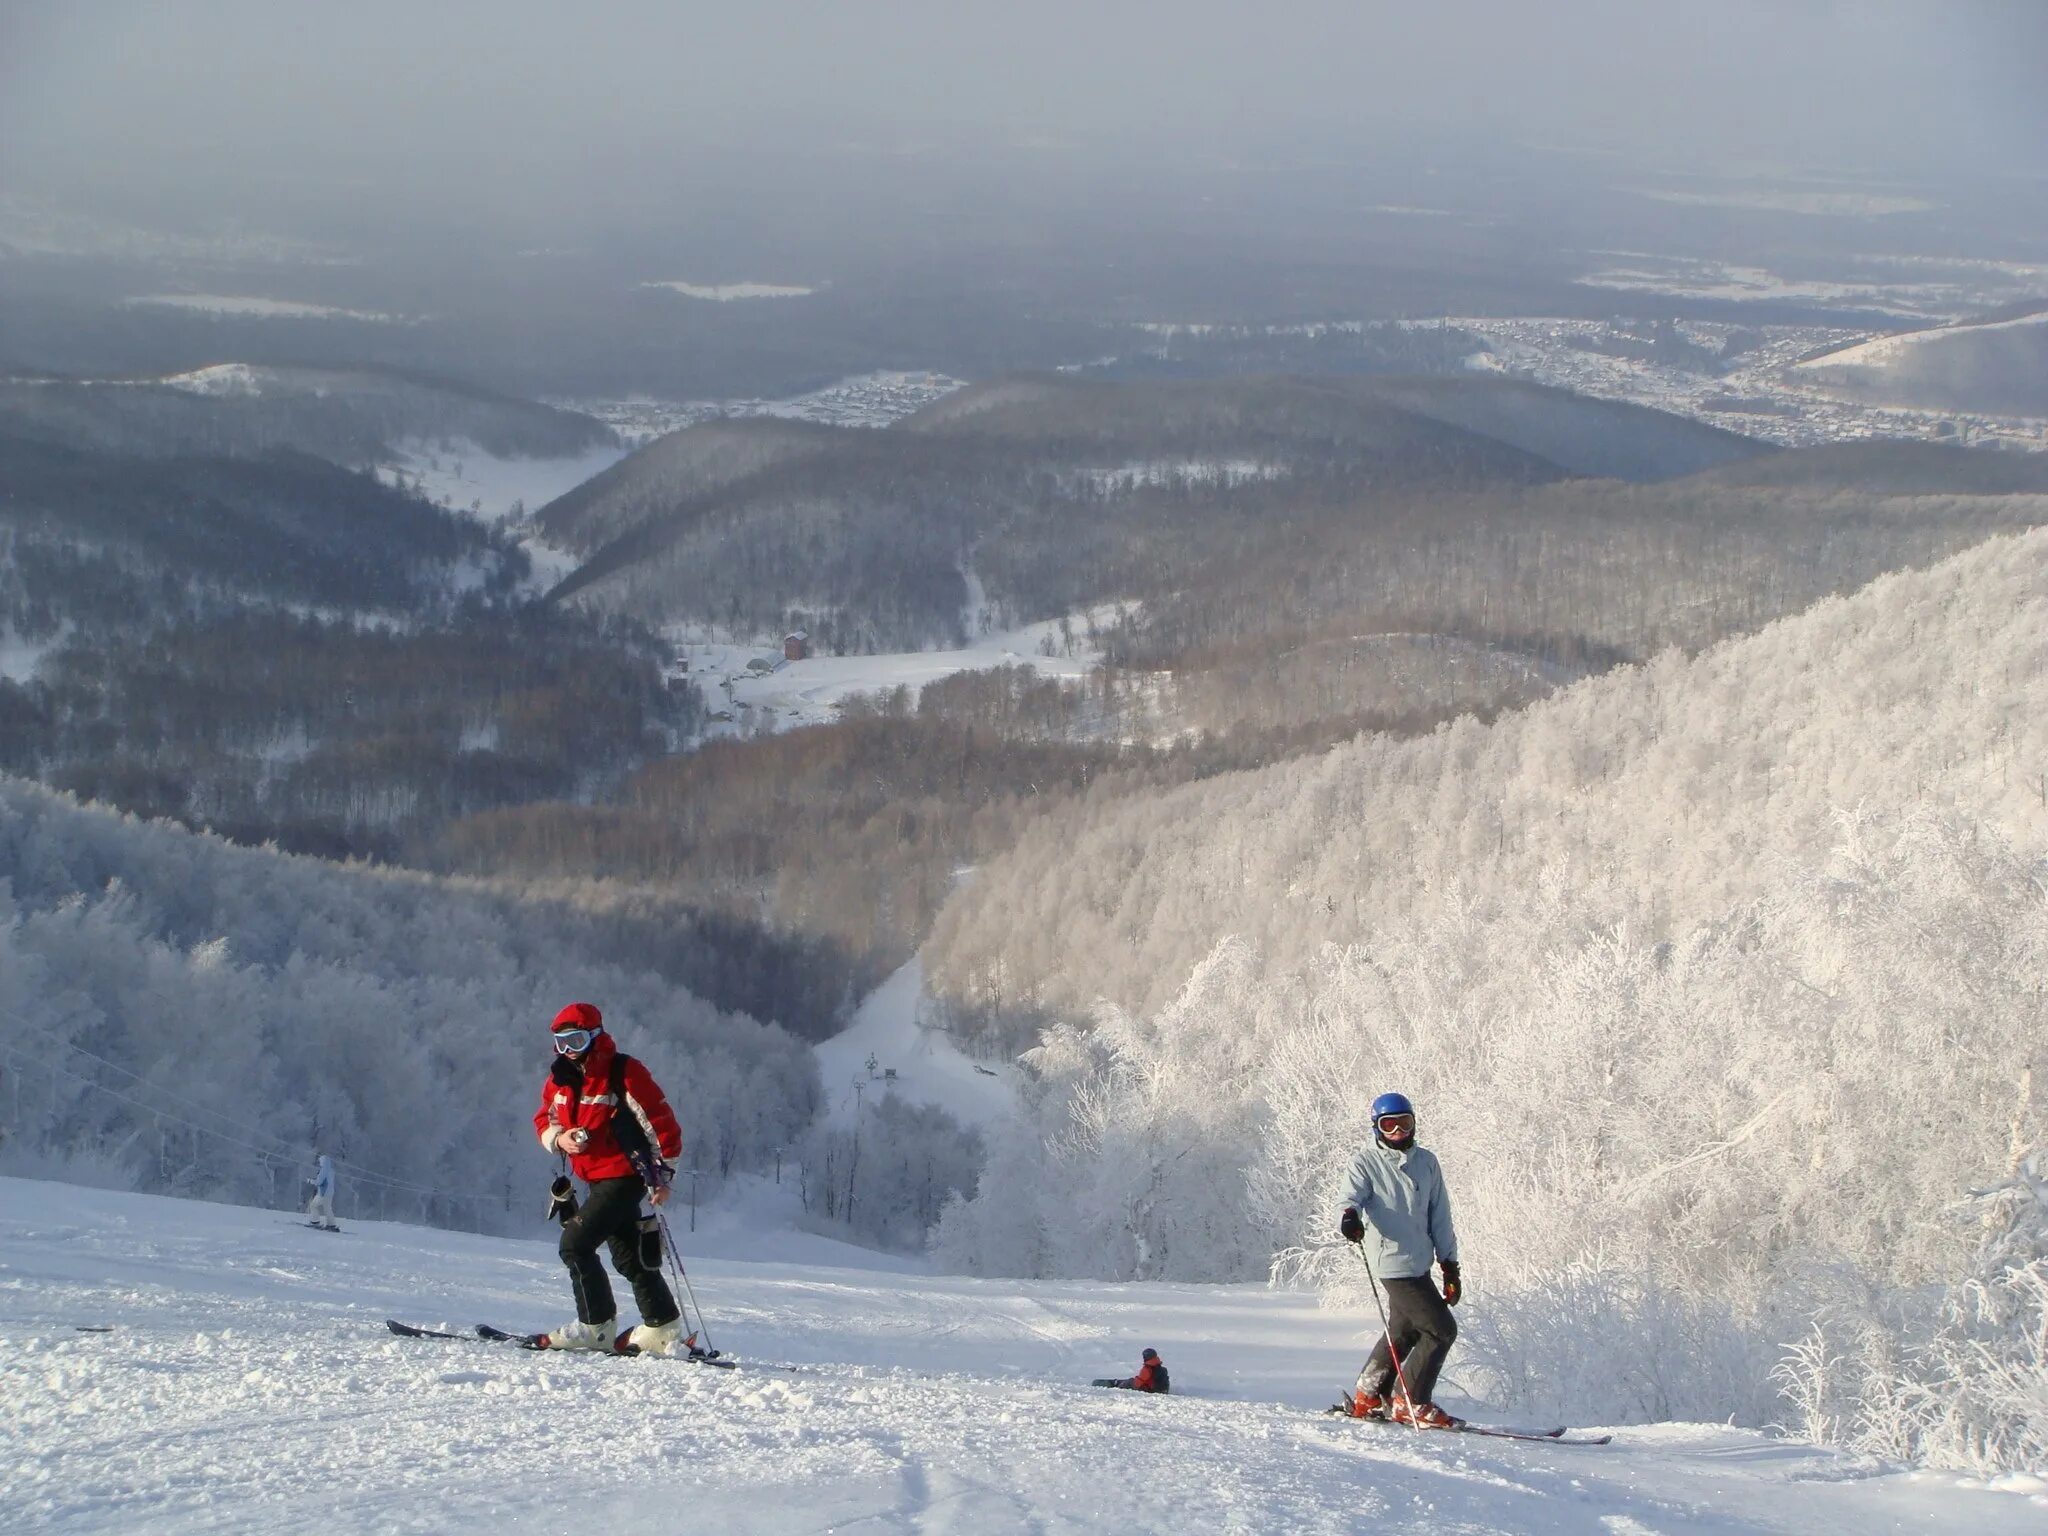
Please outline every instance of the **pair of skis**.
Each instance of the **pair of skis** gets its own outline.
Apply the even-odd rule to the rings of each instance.
[[[1453,1418],[1449,1424],[1434,1427],[1436,1432],[1445,1431],[1514,1440],[1547,1442],[1552,1444],[1596,1446],[1610,1444],[1611,1434],[1575,1435],[1565,1426],[1542,1429],[1483,1424]],[[1359,1421],[1393,1428],[1413,1430],[1415,1426],[1388,1419],[1367,1418]],[[1348,1405],[1341,1402],[1325,1410],[1328,1415],[1353,1418]],[[1431,1432],[1431,1427],[1425,1426],[1423,1432]]]
[[[478,1323],[469,1334],[426,1328],[387,1318],[386,1325],[394,1335],[410,1338],[503,1343],[530,1350],[542,1350],[548,1348],[545,1334],[517,1333]],[[718,1352],[704,1349],[692,1344],[686,1354],[666,1357],[727,1370],[738,1369],[738,1362],[726,1359]],[[585,1351],[632,1356],[642,1353],[628,1342],[630,1331],[621,1334],[612,1351]]]

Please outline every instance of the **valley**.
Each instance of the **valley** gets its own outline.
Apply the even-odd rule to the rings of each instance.
[[[168,16],[32,5],[0,30],[24,62],[0,97],[0,1318],[4,1507],[55,1531],[557,1530],[564,1522],[722,1530],[1764,1532],[2030,1529],[2048,1495],[2048,895],[2048,175],[2027,8],[1897,1],[1850,26],[1812,6],[1350,8],[1296,0],[1230,20],[1081,6],[777,19],[746,7],[239,11],[203,0]],[[1515,1441],[1327,1417],[1350,1388],[1484,1422],[1597,1429],[1599,1445]],[[384,1318],[615,1340],[633,1287],[648,1358],[393,1334]],[[663,1358],[667,1310],[661,1268],[736,1368]],[[1173,1392],[1112,1391],[1148,1344],[1171,1358]],[[1416,1374],[1357,1375],[1382,1334]]]

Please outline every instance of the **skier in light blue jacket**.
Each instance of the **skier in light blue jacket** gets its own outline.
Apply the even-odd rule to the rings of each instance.
[[[1434,1154],[1416,1144],[1414,1106],[1400,1093],[1383,1093],[1372,1104],[1374,1138],[1354,1159],[1339,1233],[1359,1245],[1389,1301],[1387,1329],[1359,1376],[1348,1410],[1355,1417],[1385,1417],[1427,1428],[1449,1428],[1457,1422],[1433,1403],[1434,1388],[1457,1329],[1450,1310],[1462,1296],[1457,1243],[1443,1172]],[[1432,1263],[1441,1265],[1444,1288],[1440,1294],[1430,1278]]]
[[[308,1224],[330,1232],[341,1231],[335,1221],[334,1203],[336,1191],[336,1175],[332,1155],[321,1154],[318,1159],[316,1175],[309,1182],[314,1191],[307,1207]]]

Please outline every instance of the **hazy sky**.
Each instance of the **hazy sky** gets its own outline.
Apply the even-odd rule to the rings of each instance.
[[[2048,0],[1162,0],[1142,5],[1120,0],[737,0],[574,4],[456,0],[126,4],[0,0],[0,189],[98,184],[219,200],[281,183],[469,198],[566,197],[752,145],[863,145],[973,154],[985,143],[1053,142],[1107,162],[1205,158],[1317,162],[1424,156],[1437,146],[1533,143],[1923,174],[1974,167],[2048,175]]]

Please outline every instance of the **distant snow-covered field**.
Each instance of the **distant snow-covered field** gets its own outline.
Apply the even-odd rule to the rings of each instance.
[[[500,457],[469,443],[416,442],[401,444],[397,457],[383,469],[387,478],[415,486],[430,499],[458,511],[471,511],[490,521],[500,521],[521,509],[530,513],[615,464],[630,451],[620,444],[604,444],[576,455],[546,458]]]
[[[719,284],[702,284],[681,280],[661,280],[641,283],[640,287],[669,290],[691,298],[720,302],[760,299],[803,297],[813,294],[816,290],[809,286],[747,281]]]
[[[752,728],[789,729],[837,720],[841,704],[853,696],[882,694],[901,686],[912,691],[956,673],[1012,665],[1027,666],[1045,676],[1080,681],[1094,668],[1099,655],[1077,641],[1071,653],[1060,637],[1060,620],[1049,620],[983,636],[962,649],[842,656],[816,656],[789,662],[759,647],[679,635],[678,654],[689,662],[689,671],[715,707],[724,698]],[[1068,620],[1069,631],[1078,637],[1086,634],[1088,615]]]
[[[1938,204],[1916,196],[1854,189],[1827,189],[1758,185],[1708,190],[1630,187],[1626,191],[1651,200],[1678,205],[1726,208],[1821,217],[1868,218],[1934,211]]]
[[[487,1529],[502,1536],[581,1529],[728,1532],[1110,1533],[1415,1531],[1848,1536],[1895,1530],[2013,1535],[2042,1529],[2048,1483],[2018,1476],[1991,1488],[1711,1424],[1622,1428],[1604,1449],[1503,1442],[1348,1423],[1318,1412],[1347,1386],[1370,1340],[1371,1322],[1264,1286],[1051,1283],[953,1278],[786,1230],[675,1221],[716,1344],[743,1363],[729,1373],[668,1361],[537,1354],[480,1342],[395,1339],[382,1326],[387,1315],[458,1330],[476,1321],[545,1328],[566,1316],[567,1283],[547,1234],[503,1240],[348,1217],[339,1235],[307,1230],[294,1214],[0,1178],[0,1398],[7,1410],[0,1502],[13,1527],[81,1536],[241,1532],[285,1536]],[[1090,1377],[1129,1374],[1148,1345],[1168,1360],[1176,1393],[1160,1399],[1090,1388]]]
[[[152,294],[132,297],[124,301],[127,305],[176,308],[225,317],[247,318],[344,320],[377,323],[392,323],[400,318],[389,313],[245,295],[179,294]]]

